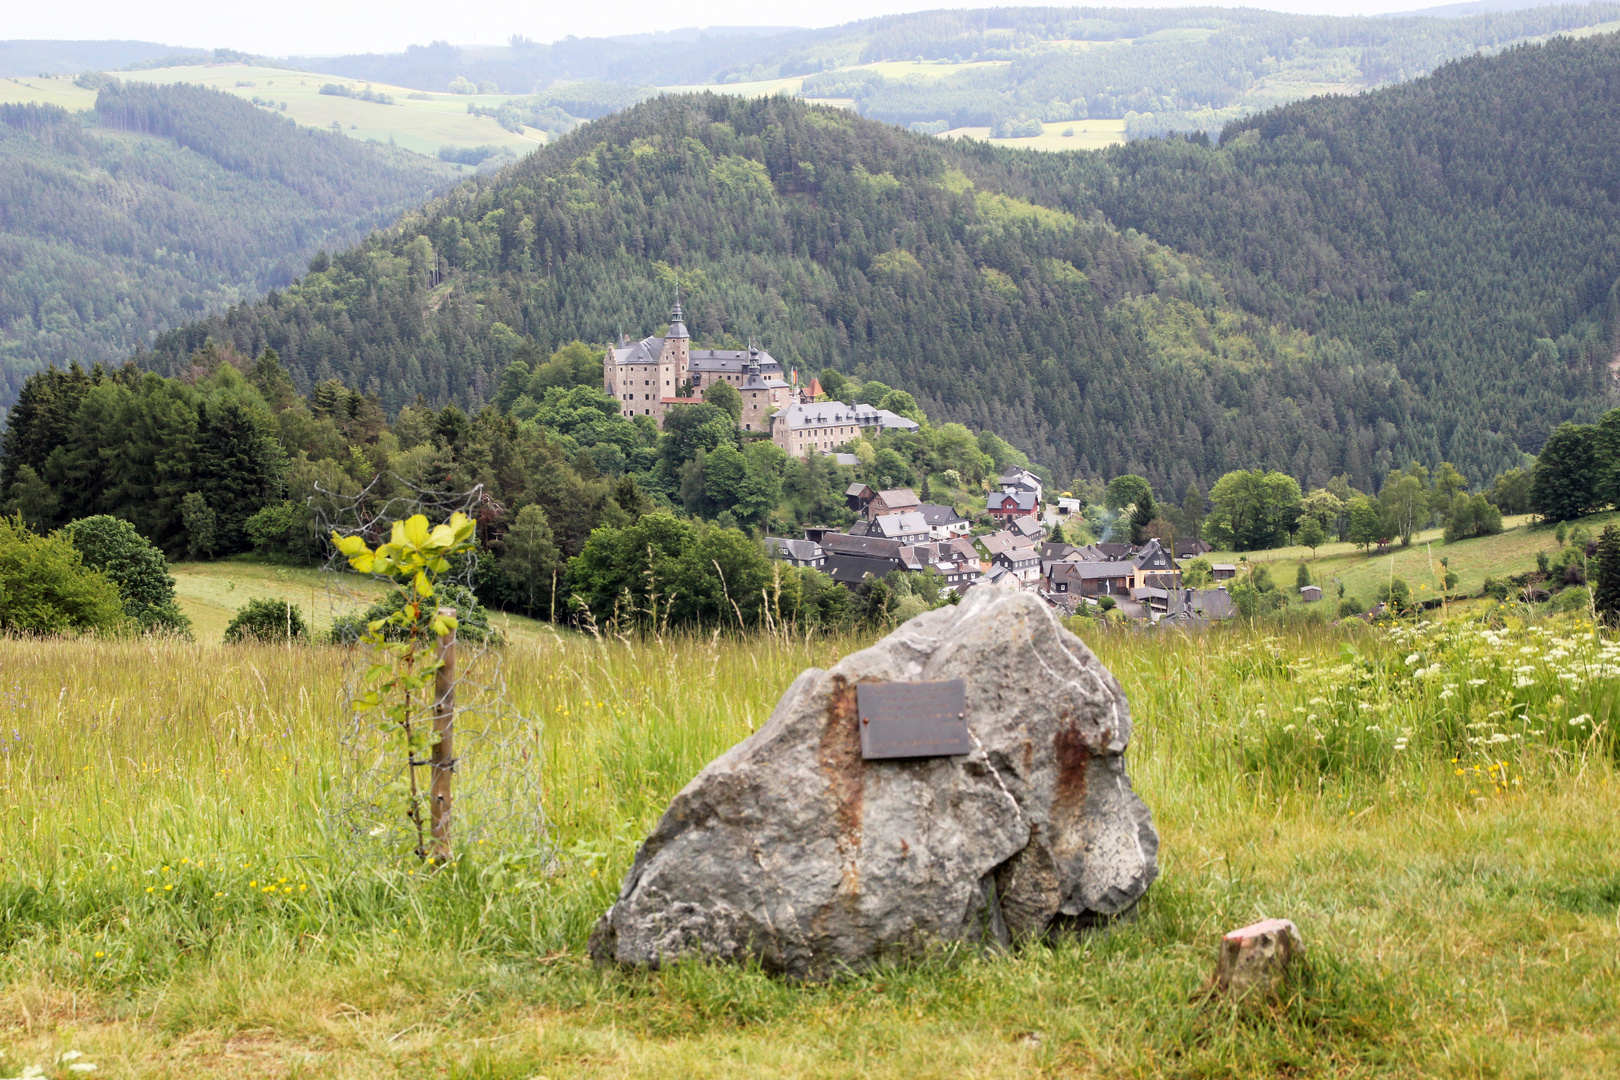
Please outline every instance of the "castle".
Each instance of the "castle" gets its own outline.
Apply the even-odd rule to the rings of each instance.
[[[814,379],[807,389],[784,380],[782,365],[763,350],[752,346],[747,350],[692,349],[678,294],[666,334],[608,346],[604,358],[604,392],[618,400],[623,417],[650,416],[661,429],[670,409],[701,402],[704,387],[723,381],[736,387],[743,401],[738,427],[749,432],[765,432],[791,456],[802,457],[811,452],[829,453],[869,432],[918,429],[916,422],[867,404],[845,405],[835,402],[817,402],[822,390]]]
[[[607,349],[604,359],[604,390],[619,401],[624,417],[651,416],[661,429],[668,410],[701,401],[703,388],[716,382],[729,382],[741,394],[743,407],[738,426],[748,431],[770,431],[772,413],[799,399],[793,386],[783,379],[782,365],[759,347],[741,350],[692,349],[678,297],[664,336],[650,336],[633,343],[626,340]]]

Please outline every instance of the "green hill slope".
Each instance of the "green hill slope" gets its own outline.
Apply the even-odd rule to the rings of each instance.
[[[1026,155],[934,141],[829,108],[707,95],[661,98],[579,129],[490,180],[471,181],[294,287],[160,338],[152,361],[175,371],[211,336],[251,353],[271,344],[304,385],[331,374],[379,394],[389,410],[425,396],[475,405],[491,396],[501,368],[528,337],[547,350],[575,338],[598,342],[653,330],[665,316],[677,275],[685,292],[688,324],[699,341],[743,343],[752,335],[792,367],[852,369],[911,391],[931,415],[1001,432],[1065,474],[1140,471],[1182,483],[1249,462],[1291,455],[1303,443],[1332,455],[1334,437],[1315,414],[1296,409],[1274,422],[1251,408],[1256,402],[1337,394],[1382,400],[1399,391],[1336,344],[1268,325],[1229,306],[1207,272],[1140,236],[1030,202],[1034,178],[1016,166]]]
[[[701,341],[742,343],[752,336],[799,368],[837,367],[909,389],[931,415],[1001,432],[1063,476],[1142,473],[1173,492],[1239,467],[1281,468],[1311,486],[1344,472],[1365,489],[1406,460],[1451,460],[1476,481],[1520,462],[1562,418],[1593,416],[1609,402],[1620,258],[1609,244],[1620,208],[1620,175],[1606,147],[1620,143],[1620,37],[1600,36],[1458,63],[1407,87],[1292,105],[1250,122],[1217,149],[1186,140],[1144,142],[1094,155],[1033,156],[909,135],[838,110],[716,96],[664,97],[584,127],[496,177],[467,184],[283,294],[163,337],[153,360],[173,371],[211,335],[251,352],[272,344],[304,382],[332,373],[378,393],[392,410],[422,395],[474,405],[490,397],[501,367],[528,338],[548,350],[576,337],[599,342],[656,328],[678,275],[688,293],[688,323]]]
[[[159,331],[292,280],[318,248],[344,248],[441,188],[449,172],[435,162],[305,130],[228,96],[189,87],[152,87],[125,84],[102,89],[92,113],[76,115],[55,107],[0,105],[0,257],[8,269],[0,283],[0,408],[10,403],[26,374],[49,362],[119,360]]]
[[[1620,250],[1613,245],[1620,215],[1620,34],[1460,61],[1421,81],[1356,98],[1322,98],[1283,108],[1227,129],[1218,148],[1179,141],[1135,144],[1109,151],[1079,167],[1071,209],[1096,211],[1208,260],[1244,307],[1258,315],[1352,342],[1367,359],[1392,370],[1412,393],[1384,404],[1369,403],[1346,460],[1354,473],[1370,458],[1379,473],[1403,459],[1378,456],[1376,427],[1397,426],[1417,460],[1474,462],[1476,478],[1517,463],[1518,451],[1536,451],[1558,422],[1592,420],[1615,402],[1614,364],[1620,353]]]

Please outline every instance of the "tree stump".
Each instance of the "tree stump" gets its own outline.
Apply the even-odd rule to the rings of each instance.
[[[1223,935],[1215,973],[1208,989],[1212,994],[1243,998],[1257,991],[1266,995],[1274,995],[1281,989],[1288,969],[1303,952],[1304,944],[1294,923],[1285,919],[1268,919]]]

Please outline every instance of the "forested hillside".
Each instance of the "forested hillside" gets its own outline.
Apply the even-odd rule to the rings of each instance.
[[[1619,135],[1620,39],[1602,37],[1463,62],[1409,87],[1282,108],[1232,133],[1220,149],[1181,139],[1138,144],[1101,155],[1032,155],[924,139],[830,109],[708,96],[659,99],[585,127],[497,177],[466,185],[284,292],[162,337],[150,362],[175,371],[211,336],[248,353],[273,345],[304,388],[333,375],[378,395],[390,412],[414,401],[482,403],[513,356],[655,329],[679,275],[694,335],[718,345],[757,336],[786,363],[814,371],[828,364],[910,390],[930,415],[1000,432],[1061,475],[1144,474],[1162,491],[1204,485],[1233,468],[1278,467],[1313,487],[1342,472],[1366,489],[1404,462],[1448,460],[1476,478],[1514,467],[1563,419],[1594,419],[1606,405],[1617,255],[1606,245],[1620,192],[1611,151]]]
[[[27,373],[47,363],[121,359],[160,331],[291,281],[319,249],[343,249],[440,189],[448,177],[440,166],[417,157],[298,127],[232,97],[185,86],[160,87],[108,80],[92,113],[75,115],[52,106],[0,105],[0,258],[8,269],[0,281],[0,409],[10,404]]]
[[[1620,35],[1515,49],[1497,58],[1463,60],[1414,83],[1359,97],[1326,97],[1277,110],[1225,130],[1219,148],[1178,140],[1120,146],[1079,166],[1071,209],[1103,211],[1112,220],[1211,261],[1245,310],[1351,342],[1373,363],[1393,366],[1411,391],[1410,406],[1370,412],[1378,427],[1399,427],[1419,460],[1470,462],[1484,475],[1510,465],[1515,448],[1534,452],[1562,420],[1592,421],[1613,401],[1612,366],[1620,350],[1620,157]]]
[[[1354,401],[1386,402],[1404,392],[1386,368],[1361,368],[1343,346],[1263,324],[1226,304],[1209,274],[1140,236],[1033,204],[1018,155],[944,144],[850,115],[783,99],[746,101],[711,95],[661,99],[589,125],[489,181],[471,182],[291,288],[160,338],[150,363],[175,371],[211,336],[250,354],[273,346],[304,387],[329,376],[377,394],[391,412],[423,396],[473,406],[490,397],[504,364],[524,350],[649,332],[662,323],[679,270],[690,329],[701,341],[742,343],[753,335],[788,366],[853,370],[912,392],[930,415],[1000,432],[1064,475],[1141,472],[1180,487],[1250,462],[1280,460],[1334,473],[1343,469],[1341,426],[1353,422]],[[1313,401],[1312,408],[1269,411],[1255,404],[1290,397]],[[1397,433],[1382,450],[1404,454]]]

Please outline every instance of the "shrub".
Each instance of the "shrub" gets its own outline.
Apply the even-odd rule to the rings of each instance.
[[[239,610],[225,631],[224,641],[229,644],[252,642],[284,642],[294,638],[307,638],[307,628],[299,608],[289,602],[271,599],[253,599]]]
[[[1339,618],[1359,617],[1363,613],[1364,609],[1360,602],[1353,598],[1345,598],[1339,602],[1338,612]]]
[[[459,640],[499,646],[505,645],[504,634],[490,626],[489,612],[465,586],[444,582],[434,584],[434,595],[431,601],[421,605],[419,618],[425,625],[439,606],[456,608],[457,632]],[[387,618],[404,607],[412,597],[403,590],[393,590],[382,600],[362,612],[340,616],[334,621],[329,638],[337,644],[355,644],[365,632],[369,623]],[[403,640],[410,636],[409,625],[388,627],[387,640]],[[422,630],[424,637],[431,631]]]
[[[117,587],[125,614],[135,620],[142,630],[176,633],[189,636],[190,621],[175,604],[175,584],[162,551],[137,532],[130,522],[107,515],[98,515],[71,522],[64,531],[80,554],[85,565],[100,572]]]
[[[0,632],[57,635],[81,632],[116,632],[130,625],[118,587],[101,572],[85,565],[81,553],[62,532],[41,536],[28,529],[20,517],[0,518]]]

